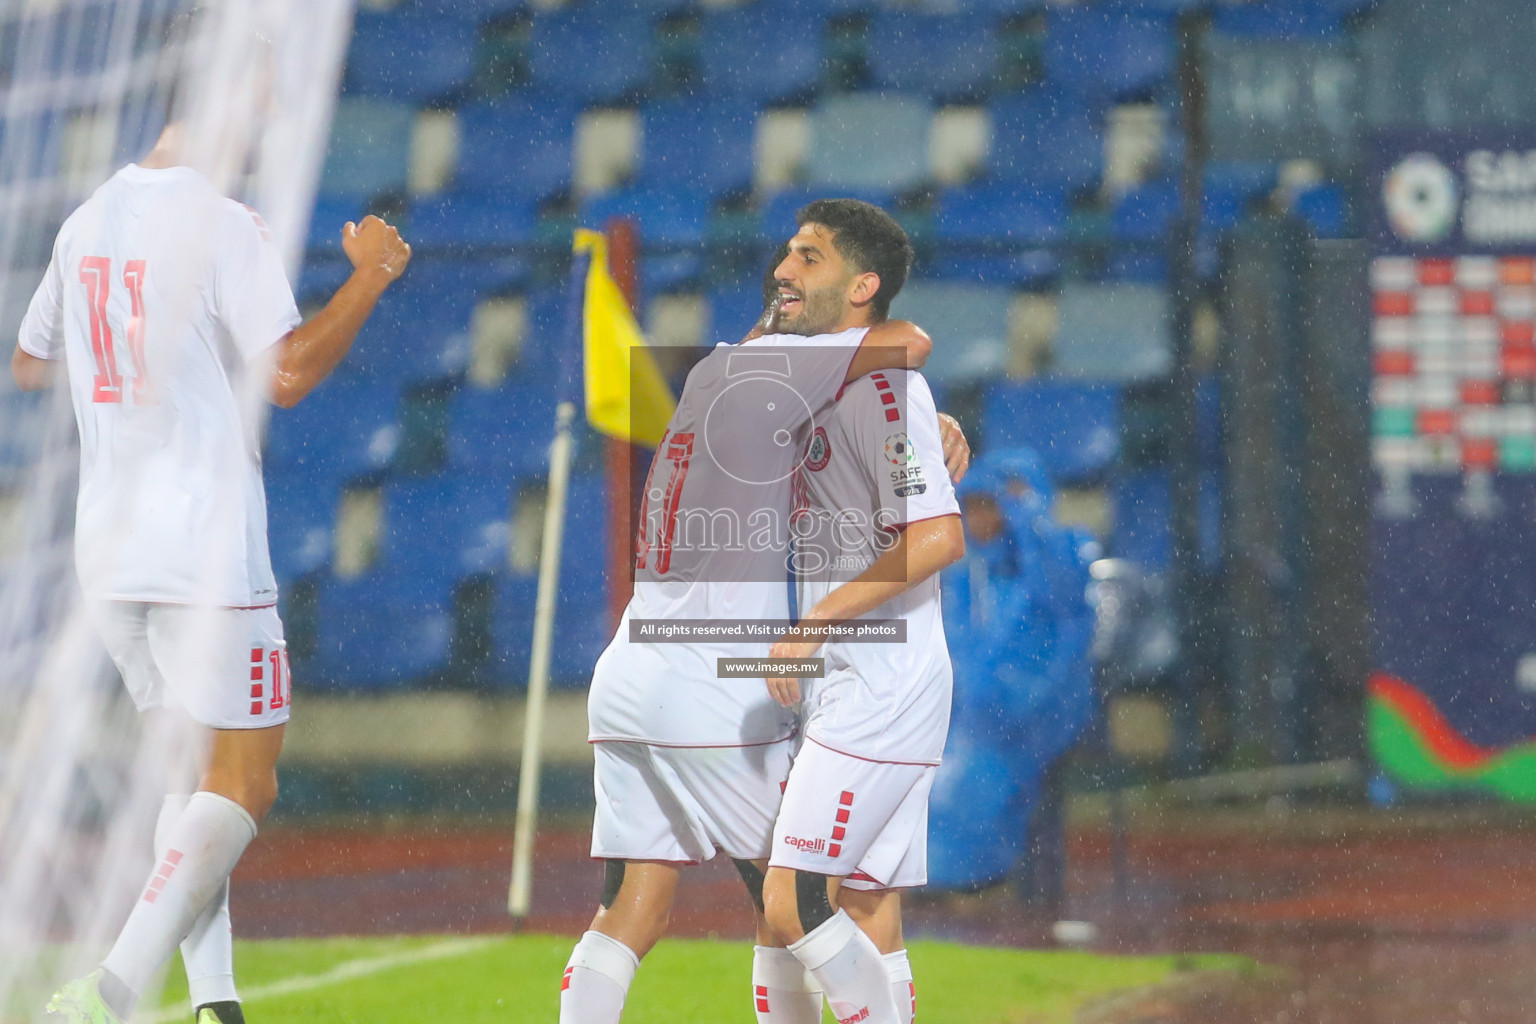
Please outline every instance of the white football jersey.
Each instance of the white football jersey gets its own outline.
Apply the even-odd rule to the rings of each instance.
[[[817,601],[870,566],[907,524],[961,512],[945,466],[934,399],[923,376],[914,371],[871,373],[849,385],[824,428],[814,432],[798,485],[809,521],[796,529],[801,615],[808,615]],[[825,678],[801,680],[806,736],[831,749],[870,760],[933,765],[941,760],[950,715],[952,671],[942,622],[939,575],[935,574],[860,618],[906,620],[906,642],[872,643],[837,641],[824,645]]]
[[[829,414],[867,328],[820,336],[771,335],[716,347],[693,368],[649,470],[639,518],[634,592],[614,638],[597,663],[589,696],[589,739],[626,740],[673,746],[728,746],[770,743],[794,734],[795,715],[769,699],[763,678],[718,678],[718,657],[765,657],[773,637],[759,642],[631,643],[630,620],[788,620],[789,612],[787,553],[792,477],[814,425]]]
[[[252,378],[252,361],[301,322],[277,249],[258,214],[218,193],[208,180],[189,168],[150,169],[129,165],[103,184],[64,224],[55,243],[52,259],[20,328],[19,345],[34,357],[65,360],[80,435],[81,467],[76,526],[76,569],[86,594],[99,599],[253,607],[273,605],[277,595],[269,558],[259,444],[268,381]]]

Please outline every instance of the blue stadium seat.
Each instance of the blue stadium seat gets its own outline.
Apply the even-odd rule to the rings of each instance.
[[[603,9],[578,7],[535,18],[530,39],[530,59],[534,86],[552,95],[559,95],[585,106],[611,104],[638,94],[651,70],[654,58],[652,28],[645,17]]]
[[[1097,380],[1125,382],[1158,378],[1172,369],[1172,346],[1169,328],[1169,299],[1167,289],[1142,283],[1091,284],[1070,283],[1063,286],[1058,304],[1058,326],[1052,345],[1054,371],[1061,375]]]
[[[531,239],[537,220],[535,204],[530,198],[513,195],[448,195],[412,201],[409,215],[409,230],[411,243],[418,249],[501,249],[524,244]]]
[[[321,570],[328,565],[332,554],[334,525],[340,489],[336,481],[325,476],[278,469],[268,463],[265,485],[268,514],[268,535],[273,568],[279,587],[284,588],[299,578]]]
[[[425,480],[392,480],[384,487],[380,555],[381,568],[452,586],[471,576],[497,573],[505,569],[515,477],[510,472],[450,471]]]
[[[456,376],[466,368],[470,353],[469,327],[477,294],[446,275],[423,274],[406,277],[383,296],[357,338],[345,364],[348,373],[401,384]]]
[[[412,8],[417,12],[461,18],[477,24],[506,15],[524,12],[530,7],[529,0],[412,0]]]
[[[724,94],[752,100],[760,105],[804,98],[815,91],[822,69],[820,27],[802,23],[793,27],[770,4],[747,8],[707,13],[703,23],[702,63],[706,88],[710,95]]]
[[[44,74],[84,75],[104,71],[112,57],[114,30],[120,27],[114,24],[114,3],[96,2],[53,8],[46,7],[27,12],[26,20],[33,23],[34,33],[27,33],[48,50],[41,67]]]
[[[1165,241],[1180,212],[1181,200],[1179,187],[1177,183],[1161,182],[1140,185],[1121,195],[1112,212],[1111,221],[1112,235],[1116,240],[1140,243],[1160,243]]]
[[[928,178],[928,150],[933,108],[923,96],[871,93],[840,94],[826,98],[811,114],[811,141],[806,170],[810,184],[824,188],[902,191],[922,183]]]
[[[555,397],[547,381],[518,380],[494,389],[463,388],[454,398],[450,413],[448,444],[450,465],[456,470],[498,474],[536,472],[548,472],[548,448],[554,433]]]
[[[1345,236],[1347,225],[1347,215],[1346,198],[1340,186],[1325,184],[1306,189],[1296,196],[1293,207],[1295,213],[1307,222],[1318,238],[1337,238]]]
[[[697,187],[667,187],[637,186],[589,197],[581,206],[581,223],[599,230],[613,218],[627,218],[636,224],[644,246],[640,259],[640,277],[646,293],[669,292],[698,280],[703,273],[704,261],[699,247],[705,240],[711,204],[710,194]]]
[[[1169,473],[1162,468],[1118,473],[1109,488],[1112,529],[1108,548],[1113,556],[1129,560],[1145,571],[1155,573],[1166,571],[1171,563],[1172,550],[1171,521],[1172,508]]]
[[[937,101],[944,102],[968,99],[985,94],[991,83],[996,64],[995,32],[985,19],[965,14],[942,15],[903,12],[882,14],[873,20],[867,35],[869,69],[873,85],[881,89],[925,94]]]
[[[592,196],[582,203],[580,216],[584,225],[600,230],[613,217],[629,218],[634,221],[646,246],[694,246],[703,242],[710,208],[710,196],[700,188],[638,186]]]
[[[1103,474],[1119,458],[1121,390],[1115,386],[1047,378],[1024,381],[998,381],[984,390],[980,441],[987,446],[1027,445],[1039,455],[1051,478],[1059,483],[1089,481]]]
[[[706,103],[691,101],[668,101],[651,104],[641,109],[643,133],[637,179],[642,185],[702,188],[715,195],[748,188],[752,182],[757,108],[751,102],[714,100]]]
[[[602,478],[580,475],[572,477],[558,592],[550,673],[554,686],[580,688],[588,685],[594,664],[613,634],[607,611],[605,564],[606,553]],[[532,641],[537,575],[509,574],[498,580],[492,627],[494,657],[502,680],[521,686],[527,677]]]
[[[47,419],[44,403],[49,396],[41,392],[19,392],[8,377],[0,387],[0,488],[7,488],[20,483],[27,469],[35,463],[39,455],[39,442],[42,430],[41,426]],[[19,309],[15,314],[19,320]]]
[[[322,196],[318,197],[310,219],[306,245],[306,251],[312,254],[342,255],[342,229],[348,221],[357,222],[367,215],[366,204],[357,198],[349,196]]]
[[[346,93],[386,98],[418,106],[449,99],[461,92],[473,74],[477,36],[472,22],[438,13],[424,13],[410,10],[385,12],[362,10],[356,18],[343,81]]]
[[[460,192],[499,193],[541,199],[568,188],[571,183],[575,109],[563,101],[536,102],[524,96],[514,100],[467,105],[459,111],[460,153],[454,187]]]
[[[1160,245],[1148,244],[1130,248],[1118,249],[1112,253],[1105,276],[1111,281],[1123,284],[1147,285],[1167,287],[1169,283],[1169,262],[1166,249]]]
[[[1383,5],[1384,0],[1306,0],[1310,5],[1346,18],[1365,14]]]
[[[1340,5],[1311,2],[1304,3],[1293,0],[1259,0],[1250,3],[1218,6],[1213,23],[1213,30],[1226,36],[1283,40],[1319,39],[1334,37],[1343,32]]]
[[[993,127],[989,171],[996,180],[1052,184],[1067,190],[1097,183],[1102,175],[1104,159],[1103,139],[1095,110],[1087,97],[1058,89],[1043,87],[1027,95],[994,100],[991,106]]]
[[[1073,90],[1117,99],[1150,94],[1171,77],[1174,69],[1174,40],[1171,23],[1165,18],[1143,16],[1125,11],[1100,10],[1090,6],[1058,8],[1052,12],[1045,53],[1047,80]]]
[[[1061,261],[1054,251],[1047,249],[1033,249],[1015,253],[974,251],[945,248],[923,263],[925,276],[935,279],[973,282],[987,284],[1009,284],[1016,287],[1037,288],[1048,286],[1060,277]]]
[[[1004,17],[1042,12],[1050,8],[1055,0],[926,0],[926,4],[942,12],[952,12],[958,8],[961,13],[988,16]]]
[[[514,371],[520,380],[548,381],[551,389],[559,387],[559,375],[570,345],[571,366],[578,375],[580,371],[579,335],[572,336],[568,289],[561,287],[531,289],[526,293],[527,323],[520,354]]]
[[[376,690],[404,687],[447,667],[453,629],[452,592],[442,585],[398,572],[376,571],[348,580],[323,580],[320,587],[318,637],[314,662],[316,683],[345,688]]]
[[[940,241],[966,245],[1051,243],[1061,239],[1066,220],[1065,197],[1059,189],[1030,187],[1014,184],[982,183],[945,190],[939,198],[936,208],[936,236]]]
[[[789,15],[791,24],[814,24],[818,20],[840,15],[859,14],[868,14],[881,8],[888,0],[777,0],[771,6],[774,11]],[[767,0],[759,0],[759,4],[765,4]]]
[[[1173,554],[1171,482],[1168,469],[1152,468],[1116,474],[1109,487],[1111,519],[1113,524],[1109,548],[1114,557],[1128,559],[1152,574],[1164,572],[1171,568]],[[1205,470],[1201,472],[1198,504],[1200,557],[1205,566],[1216,566],[1220,561],[1221,496],[1219,475],[1214,471]]]
[[[774,194],[763,203],[763,230],[769,244],[774,247],[793,236],[797,229],[795,215],[798,210],[814,200],[829,197],[827,188],[796,187],[782,190]],[[889,190],[859,188],[838,189],[835,196],[860,199],[889,210],[892,204],[893,196]]]
[[[1115,11],[1129,11],[1139,13],[1165,15],[1177,14],[1189,9],[1207,7],[1211,6],[1211,0],[1100,0],[1105,9]]]
[[[1214,163],[1207,168],[1204,180],[1204,195],[1203,222],[1206,228],[1217,231],[1225,231],[1237,225],[1243,218],[1251,201],[1264,196],[1276,187],[1278,180],[1278,170],[1274,165],[1261,162],[1244,162],[1231,161]]]
[[[415,110],[407,105],[387,100],[344,96],[338,101],[320,184],[321,195],[367,199],[382,192],[403,191],[407,185]]]
[[[328,479],[337,483],[383,471],[393,459],[400,437],[397,423],[398,391],[392,384],[340,378],[334,378],[323,383],[294,409],[274,409],[270,419],[264,463],[276,474],[298,472],[311,479]]]
[[[1214,193],[1229,192],[1245,199],[1271,191],[1278,183],[1278,168],[1273,164],[1261,161],[1220,161],[1211,163],[1206,167],[1204,183],[1206,191]]]
[[[892,303],[892,316],[910,320],[927,329],[934,339],[933,352],[924,370],[926,375],[946,383],[974,382],[992,378],[1002,373],[1008,361],[1007,339],[1009,315],[1014,293],[1013,287],[968,282],[919,280],[909,282]]]
[[[742,339],[763,312],[762,294],[760,284],[756,281],[731,287],[711,290],[707,297],[709,309],[709,324],[702,343],[710,346],[722,342],[734,343]]]
[[[295,290],[297,300],[301,307],[328,302],[333,295],[350,276],[352,271],[351,263],[337,253],[337,257],[308,260],[303,264]]]

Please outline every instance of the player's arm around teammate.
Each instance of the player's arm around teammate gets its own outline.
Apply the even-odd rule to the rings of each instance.
[[[912,523],[900,531],[897,541],[860,575],[834,590],[809,610],[803,618],[819,622],[842,623],[872,611],[964,557],[965,545],[963,528],[958,516],[948,515]],[[811,658],[820,650],[824,641],[817,638],[805,639],[789,635],[772,645],[769,657],[775,659]],[[793,677],[768,678],[767,686],[774,699],[783,706],[791,707],[800,702],[799,680]],[[774,916],[770,905],[769,918],[772,925]]]

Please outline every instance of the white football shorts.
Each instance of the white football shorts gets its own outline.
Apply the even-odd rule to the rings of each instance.
[[[241,730],[273,727],[288,722],[291,702],[288,660],[282,625],[275,607],[256,609],[222,609],[165,604],[107,601],[92,605],[92,619],[140,712],[161,708],[180,709],[201,725],[217,729]]]
[[[591,853],[594,858],[661,861],[688,864],[710,860],[718,850],[734,859],[759,860],[766,858],[783,787],[788,774],[794,739],[737,747],[668,747],[625,741],[594,742],[596,807]]]
[[[926,884],[928,798],[938,766],[873,761],[841,753],[807,739],[796,755],[774,829],[770,865],[842,878],[849,888],[870,890],[914,887]]]

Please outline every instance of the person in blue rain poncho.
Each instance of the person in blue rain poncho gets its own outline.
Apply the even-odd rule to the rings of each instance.
[[[1052,519],[1053,488],[1032,451],[1013,448],[989,452],[977,460],[958,489],[964,513],[968,555],[943,574],[944,619],[954,663],[954,702],[949,742],[935,782],[930,809],[929,889],[973,891],[1004,881],[1015,871],[1031,842],[1031,825],[1049,769],[1071,748],[1093,714],[1095,693],[1089,655],[1095,616],[1088,600],[1089,564],[1097,555],[1097,545],[1083,532],[1062,527]]]

